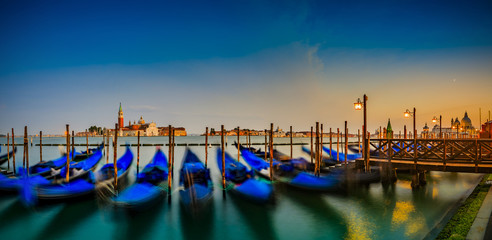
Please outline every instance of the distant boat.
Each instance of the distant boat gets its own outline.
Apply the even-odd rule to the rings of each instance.
[[[254,170],[248,170],[246,166],[239,162],[234,160],[226,151],[225,153],[225,172],[226,188],[232,192],[255,202],[260,203],[265,203],[271,200],[273,193],[273,188],[270,182],[264,179],[260,180],[254,178]],[[222,150],[219,148],[217,148],[217,165],[221,173],[222,171]],[[246,151],[247,148],[242,151]]]
[[[146,165],[142,171],[137,176],[136,182],[118,195],[119,196],[113,198],[113,203],[115,206],[135,210],[142,210],[150,207],[164,197],[167,187],[164,183],[167,183],[168,175],[167,159],[164,153],[158,148],[151,162]]]
[[[180,172],[179,186],[180,198],[182,204],[189,209],[193,211],[196,211],[207,204],[212,199],[213,193],[213,184],[210,175],[210,171],[189,148],[187,148]]]
[[[90,177],[87,179],[77,179],[67,183],[47,185],[38,186],[35,190],[35,195],[40,202],[52,202],[72,200],[79,200],[87,197],[94,196],[96,192],[106,195],[108,192],[112,193],[115,175],[114,166],[113,162],[106,164],[94,174],[90,173]],[[133,160],[134,156],[130,149],[127,145],[126,151],[123,156],[119,158],[116,165],[117,169],[118,186],[126,185],[126,178]]]
[[[326,175],[316,176],[312,173],[296,170],[290,161],[283,162],[273,159],[272,165],[273,167],[273,176],[274,180],[284,183],[290,186],[307,190],[318,191],[332,191],[338,189],[340,186],[340,174],[336,173],[331,173]],[[269,177],[270,164],[247,150],[243,150],[242,155],[246,162],[258,173],[264,177]]]
[[[0,156],[0,165],[1,165],[8,161],[8,159],[12,157],[14,152],[17,152],[17,147],[13,147],[15,148],[7,154],[8,153],[1,155]]]

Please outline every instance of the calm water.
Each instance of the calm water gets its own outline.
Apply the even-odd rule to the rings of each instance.
[[[144,239],[307,239],[422,239],[457,201],[476,184],[481,175],[433,172],[427,175],[428,183],[426,187],[412,191],[410,184],[410,176],[401,174],[396,184],[384,188],[380,183],[357,187],[344,194],[317,194],[300,191],[281,185],[275,185],[275,203],[265,206],[252,204],[229,194],[224,199],[220,184],[220,175],[216,165],[215,148],[209,148],[208,160],[216,187],[213,202],[206,211],[195,217],[190,216],[179,204],[179,195],[176,191],[172,193],[171,204],[166,200],[148,211],[137,214],[115,211],[108,206],[96,200],[67,204],[60,204],[31,209],[26,208],[13,196],[0,196],[0,232],[3,239]],[[141,168],[150,160],[155,151],[155,147],[141,147],[140,162]],[[53,159],[60,156],[59,147],[43,147],[43,159]],[[204,137],[176,137],[176,143],[204,143]],[[33,164],[39,161],[39,146],[29,147],[30,163]],[[167,137],[149,137],[141,139],[141,143],[167,143]],[[175,147],[176,169],[180,167],[185,147]],[[204,160],[205,158],[204,146],[189,147]],[[43,138],[43,143],[64,143],[65,138]],[[22,165],[22,147],[18,147],[16,158],[17,166]],[[294,146],[294,157],[307,157],[298,146]],[[119,143],[136,143],[136,138],[119,138]],[[230,143],[227,150],[232,156],[237,156],[237,151]],[[277,149],[288,154],[290,150],[290,146],[278,146]],[[130,176],[133,181],[136,170],[136,157]],[[253,142],[263,142],[265,137],[252,137]],[[102,138],[89,138],[90,143],[100,143]],[[298,138],[294,142],[310,142],[309,138]],[[220,137],[212,137],[209,142],[219,143]],[[118,156],[123,155],[124,147],[118,147]],[[85,138],[76,138],[76,143],[85,143]],[[275,140],[275,142],[289,142],[288,138]],[[227,142],[232,143],[236,137],[229,137]],[[106,163],[106,155],[99,164]],[[2,154],[6,152],[6,147],[2,146]],[[86,147],[75,147],[79,151]],[[114,154],[110,151],[110,162]],[[0,144],[7,142],[3,137]],[[15,142],[22,143],[19,137]],[[36,137],[32,142],[39,143]],[[132,148],[136,156],[136,147]],[[174,190],[178,184],[174,181]],[[176,170],[175,179],[179,176]],[[165,153],[168,147],[163,147]]]

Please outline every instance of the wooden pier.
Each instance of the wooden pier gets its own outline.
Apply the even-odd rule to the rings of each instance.
[[[372,148],[369,160],[370,165],[376,165],[389,164],[392,168],[409,169],[419,172],[424,171],[470,172],[473,173],[492,173],[492,139],[441,139],[373,139],[369,140],[369,144]],[[363,159],[359,159],[358,164],[363,164]]]

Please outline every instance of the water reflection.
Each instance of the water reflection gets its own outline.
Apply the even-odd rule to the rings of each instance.
[[[273,240],[278,238],[273,228],[273,219],[271,216],[271,212],[275,206],[271,205],[261,205],[250,202],[240,197],[233,194],[229,194],[228,201],[232,202],[235,207],[239,212],[249,228],[254,235],[254,239],[260,239]]]
[[[115,209],[113,213],[113,219],[118,226],[115,230],[116,230],[116,239],[152,239],[152,234],[151,236],[152,231],[159,222],[157,216],[158,216],[165,211],[164,199],[157,204],[152,207],[152,209],[148,209],[139,212],[129,211],[125,209]]]
[[[192,240],[201,239],[205,240],[208,239],[212,239],[213,235],[214,220],[215,210],[215,205],[213,201],[205,207],[207,208],[203,208],[198,212],[194,213],[190,212],[190,209],[186,209],[183,204],[179,204],[180,212],[179,216],[181,225],[181,232],[184,239],[194,239]]]
[[[37,236],[36,239],[43,239],[66,238],[71,231],[77,228],[79,224],[96,212],[98,208],[95,201],[83,201],[81,202],[73,202],[69,204],[64,204],[60,212],[54,216],[51,222],[46,226],[42,230]]]
[[[342,239],[349,229],[348,222],[340,215],[338,211],[331,206],[323,199],[323,195],[319,193],[304,191],[293,188],[279,185],[283,187],[276,187],[276,191],[287,197],[299,206],[312,214],[313,219],[308,220],[314,223],[314,232],[322,232],[334,239]]]

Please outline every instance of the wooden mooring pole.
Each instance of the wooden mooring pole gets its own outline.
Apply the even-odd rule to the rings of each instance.
[[[117,160],[117,147],[118,147],[117,143],[119,127],[118,123],[115,124],[115,128],[114,145],[114,152],[113,157],[114,157],[113,161],[114,175],[114,190],[116,194],[117,192],[118,177]]]
[[[10,137],[8,132],[7,135],[7,166],[8,164],[7,170],[10,170]],[[16,146],[13,146],[13,150],[15,147]]]
[[[176,147],[175,140],[175,130],[173,127],[172,132],[172,150],[171,161],[172,165],[171,172],[172,177],[174,178],[174,161],[175,145]]]
[[[267,137],[268,134],[266,129],[264,129],[265,137],[264,152],[264,160],[267,161],[267,147],[268,149],[267,145],[267,140],[268,142]]]
[[[28,139],[27,126],[25,126],[25,136],[26,142],[25,146],[26,145],[25,149],[26,157],[25,159],[26,163],[26,171],[29,176],[29,148]]]
[[[226,188],[225,175],[225,153],[224,136],[224,125],[221,125],[221,147],[222,153],[221,157],[222,161],[222,182],[223,190],[227,189]]]
[[[71,142],[72,140],[71,145],[71,153],[69,152],[66,154],[70,154],[72,160],[74,158],[75,152],[74,145],[75,147],[74,136],[75,136],[74,131],[72,131]]]
[[[333,157],[331,152],[332,150],[332,129],[330,126],[329,131],[329,136],[330,136],[329,140],[329,144],[330,152],[329,154],[332,159]]]
[[[270,144],[269,148],[270,156],[270,179],[273,183],[273,123],[271,123],[270,134]]]
[[[361,152],[361,148],[360,133],[360,129],[358,129],[358,135],[357,133],[358,139],[358,149],[359,149],[358,153],[360,154]]]
[[[110,163],[109,162],[109,147],[110,143],[109,141],[110,137],[109,130],[107,130],[106,136],[107,140],[106,143],[107,141],[106,148],[106,164]]]
[[[25,160],[26,158],[26,151],[27,145],[28,139],[27,141],[26,131],[24,132],[23,141],[23,168],[27,167],[25,166],[26,162]]]
[[[89,155],[89,151],[88,138],[88,133],[86,129],[86,135],[85,133],[86,137],[86,159]]]
[[[139,158],[140,148],[140,131],[138,131],[137,134],[137,176],[138,178],[139,170],[139,162],[140,156]]]
[[[317,176],[320,176],[320,172],[322,160],[323,152],[323,124],[320,124],[320,144],[318,164],[318,169]]]
[[[12,155],[13,159],[13,171],[15,175],[16,173],[16,165],[15,156],[15,152],[14,150],[13,152],[13,157]],[[14,132],[14,128],[12,128],[12,147],[13,151],[15,148],[15,144],[14,135],[15,137]]]
[[[339,149],[340,135],[340,131],[338,127],[337,130],[337,162],[341,161],[340,160],[339,155]]]
[[[40,131],[40,162],[42,162],[42,131]]]
[[[293,138],[292,133],[293,135],[292,126],[290,126],[290,159],[294,158],[293,157]]]
[[[69,182],[69,172],[70,154],[70,137],[69,124],[66,124],[66,145],[67,143],[66,149],[67,153],[66,154],[66,174],[65,178],[66,182]]]
[[[310,150],[311,164],[313,164],[313,153],[314,155],[313,148],[313,126],[311,126],[310,142],[310,148],[311,146]]]
[[[345,121],[345,138],[344,153],[345,165],[347,168],[348,160],[347,162],[348,152],[348,132],[347,121]]]
[[[238,153],[237,160],[239,163],[240,159],[240,128],[238,125],[237,130],[237,155]]]
[[[205,138],[205,166],[207,169],[208,161],[208,127],[206,127]]]
[[[316,175],[318,171],[319,163],[319,155],[320,151],[319,138],[319,122],[317,122],[315,123],[316,129],[315,146],[316,146],[315,149],[316,152],[315,157],[315,169],[314,174]]]
[[[168,170],[170,171],[172,166],[171,163],[172,145],[172,127],[170,124],[168,127],[168,165]],[[170,201],[170,196],[172,189],[172,175],[169,171],[168,176],[168,195]]]

